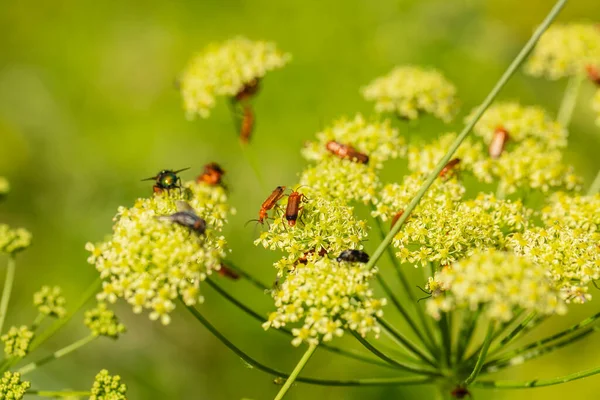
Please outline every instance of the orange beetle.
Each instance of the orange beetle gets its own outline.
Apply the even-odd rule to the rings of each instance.
[[[368,155],[359,152],[351,146],[334,141],[330,141],[326,143],[326,149],[338,157],[344,159],[349,159],[355,162],[363,164],[367,164],[369,160]]]

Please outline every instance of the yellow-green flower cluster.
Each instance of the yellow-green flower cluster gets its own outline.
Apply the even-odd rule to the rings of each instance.
[[[30,232],[23,228],[11,229],[7,224],[0,224],[0,253],[13,254],[23,250],[30,246],[32,237]]]
[[[290,54],[285,54],[279,51],[274,43],[262,41],[252,41],[243,37],[237,37],[221,43],[214,43],[210,45],[202,52],[193,58],[183,73],[180,80],[180,88],[186,112],[190,119],[198,115],[203,118],[208,117],[217,97],[222,96],[234,97],[243,90],[246,85],[256,84],[257,80],[263,78],[268,71],[283,67],[291,58]]]
[[[324,253],[336,256],[345,249],[361,249],[361,242],[367,238],[367,223],[363,220],[357,220],[353,214],[353,208],[338,200],[328,200],[318,196],[306,188],[306,199],[302,206],[296,226],[290,226],[284,215],[278,216],[271,222],[269,230],[262,233],[254,243],[267,249],[284,251],[288,255],[274,264],[280,274],[295,266],[299,259],[305,257],[314,260]],[[284,200],[283,206],[287,205]]]
[[[108,309],[105,303],[98,303],[96,307],[85,312],[84,319],[84,323],[91,331],[94,336],[105,336],[116,340],[120,335],[126,331],[125,327],[118,319],[114,312]]]
[[[0,199],[6,195],[10,192],[10,184],[8,180],[4,177],[0,176]]]
[[[91,391],[91,395],[89,400],[126,400],[127,386],[121,382],[121,378],[117,375],[113,376],[109,375],[108,370],[101,370],[96,376]]]
[[[553,80],[585,73],[585,66],[590,65],[600,66],[600,29],[594,24],[572,23],[568,24],[555,24],[546,31],[538,42],[524,69],[528,74],[539,77],[545,77]]]
[[[301,154],[307,159],[318,163],[309,167],[301,174],[300,185],[309,186],[318,196],[333,199],[340,199],[346,202],[354,200],[366,203],[372,200],[378,189],[380,184],[377,174],[377,170],[382,168],[385,160],[396,158],[404,154],[406,150],[404,138],[400,137],[397,130],[392,128],[389,120],[379,121],[367,121],[362,115],[358,114],[352,119],[343,118],[333,123],[333,125],[316,134],[317,140],[307,143]],[[359,163],[349,159],[342,159],[328,150],[327,145],[331,140],[347,146],[351,146],[355,150],[369,157],[368,163]]]
[[[523,309],[537,312],[542,315],[561,314],[566,313],[566,307],[559,294],[547,277],[545,268],[524,257],[513,254],[491,249],[478,251],[469,257],[441,270],[434,278],[443,289],[438,294],[427,301],[427,311],[435,318],[440,318],[440,312],[453,310],[457,308],[466,308],[473,311],[482,306],[484,311],[488,318],[504,322],[508,321],[513,317],[516,310]]]
[[[426,144],[410,145],[408,149],[408,167],[410,171],[417,172],[424,174],[429,174],[435,167],[446,153],[451,145],[457,137],[457,133],[447,133],[442,135],[436,140]],[[482,143],[475,143],[470,140],[465,140],[453,157],[461,159],[460,164],[456,167],[459,171],[480,161],[484,156],[484,149]]]
[[[371,332],[378,334],[380,329],[375,318],[382,315],[382,306],[386,303],[385,299],[375,299],[368,282],[377,271],[373,269],[365,269],[363,264],[357,263],[338,262],[327,257],[323,257],[315,261],[310,260],[304,265],[299,265],[294,272],[288,275],[283,283],[272,292],[277,310],[270,314],[268,321],[263,324],[264,329],[271,327],[278,328],[291,324],[299,324],[298,328],[291,329],[294,336],[292,344],[298,347],[302,342],[315,343],[327,341],[343,335],[344,330],[352,330],[364,337]]]
[[[592,109],[596,114],[597,115],[596,119],[596,123],[599,127],[600,125],[600,88],[596,90],[592,100]]]
[[[103,291],[98,295],[98,299],[114,302],[120,297],[128,301],[133,307],[134,312],[139,313],[146,309],[151,310],[150,319],[160,319],[164,325],[170,322],[170,313],[175,307],[175,301],[180,295],[186,304],[192,305],[203,300],[199,288],[200,282],[220,266],[221,260],[225,255],[226,241],[220,233],[228,214],[233,211],[227,204],[226,192],[223,187],[191,182],[185,184],[185,190],[174,190],[138,200],[132,208],[120,207],[116,216],[112,235],[106,242],[95,245],[87,243],[86,248],[92,253],[88,261],[96,266],[103,280]],[[176,200],[186,200],[197,215],[205,220],[207,225],[205,233],[200,236],[190,229],[159,217],[169,216],[177,212]]]
[[[57,318],[62,318],[66,313],[65,305],[66,301],[62,294],[61,288],[57,286],[52,287],[48,286],[43,286],[38,292],[34,293],[33,300],[34,305],[40,314]]]
[[[412,120],[416,119],[423,113],[428,113],[446,122],[450,122],[456,113],[458,106],[455,86],[444,77],[439,71],[412,66],[402,66],[394,68],[388,75],[376,79],[361,90],[363,95],[366,100],[375,102],[375,111],[380,112],[387,112],[396,113],[399,117]]]
[[[588,196],[572,195],[562,192],[558,192],[553,195],[550,200],[548,206],[543,209],[541,215],[542,219],[547,226],[551,226],[557,223],[572,229],[580,229],[589,233],[600,232],[600,194]]]
[[[7,357],[17,357],[22,358],[26,356],[28,352],[29,346],[35,334],[25,326],[18,327],[12,326],[6,334],[2,335],[0,338],[4,344],[4,351]]]
[[[6,371],[0,380],[0,399],[22,400],[26,392],[30,387],[30,382],[25,381],[21,381],[21,375],[18,373],[13,373],[9,371]]]
[[[483,138],[487,146],[491,142],[497,128],[502,127],[509,133],[509,140],[507,146],[507,150],[526,139],[531,138],[551,149],[565,147],[567,144],[567,138],[568,134],[567,130],[549,116],[542,107],[534,106],[523,106],[516,102],[501,102],[492,106],[487,110],[476,124],[473,130],[475,134]],[[477,110],[476,109],[466,118],[466,122],[472,119]]]
[[[591,233],[581,228],[571,229],[559,222],[545,227],[534,227],[513,235],[507,240],[507,247],[516,253],[523,256],[543,269],[552,281],[554,286],[560,289],[564,300],[568,302],[583,303],[591,297],[587,292],[587,286],[594,280],[600,279],[600,235],[599,231]]]

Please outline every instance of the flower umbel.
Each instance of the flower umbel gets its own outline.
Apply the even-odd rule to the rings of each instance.
[[[401,66],[394,69],[386,76],[378,78],[362,89],[362,94],[367,101],[375,101],[375,111],[380,112],[389,112],[396,113],[399,117],[411,120],[417,119],[423,113],[428,113],[446,122],[450,122],[456,113],[458,106],[455,86],[451,83],[437,70],[411,66]]]
[[[84,322],[87,327],[91,330],[93,335],[98,336],[105,336],[116,340],[120,335],[126,331],[125,326],[121,323],[119,321],[113,311],[109,310],[105,303],[98,303],[96,307],[85,312]]]
[[[19,400],[23,398],[27,390],[31,386],[29,382],[25,381],[21,381],[21,375],[18,373],[13,373],[9,371],[6,371],[0,380],[0,399],[6,399]]]
[[[32,236],[30,232],[23,228],[11,229],[8,225],[4,224],[0,224],[0,252],[9,254],[13,254],[23,250],[30,246],[31,242]]]
[[[180,89],[183,97],[184,107],[189,118],[193,118],[197,115],[203,118],[209,117],[210,109],[215,105],[215,97],[220,96],[234,97],[248,85],[256,85],[259,79],[263,78],[268,71],[283,67],[291,58],[290,54],[280,52],[274,43],[261,41],[252,41],[243,37],[237,37],[221,43],[213,43],[191,61],[180,78]]]
[[[0,338],[4,344],[4,351],[7,357],[17,357],[22,358],[26,356],[32,339],[33,339],[34,333],[27,328],[27,326],[22,326],[18,328],[14,326],[9,329],[8,333],[4,334]]]
[[[61,292],[61,288],[57,286],[52,287],[48,286],[43,286],[39,291],[34,294],[33,299],[34,306],[37,308],[40,314],[57,318],[61,318],[66,314],[65,305],[66,301]]]
[[[101,370],[96,376],[91,391],[91,395],[89,400],[126,400],[127,386],[121,382],[121,379],[119,375],[110,376],[108,370]]]

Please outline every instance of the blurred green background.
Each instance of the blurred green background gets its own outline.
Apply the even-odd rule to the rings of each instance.
[[[7,324],[28,324],[35,317],[30,296],[43,284],[61,284],[72,304],[97,274],[86,262],[85,241],[99,241],[111,230],[111,219],[119,205],[130,205],[136,197],[149,195],[150,183],[139,181],[163,168],[193,167],[182,178],[191,179],[208,161],[218,161],[226,169],[232,202],[238,210],[226,232],[233,250],[231,258],[269,282],[274,278],[271,264],[278,255],[252,246],[255,231],[242,225],[255,215],[265,196],[234,137],[227,107],[222,101],[208,120],[186,121],[174,81],[190,56],[210,42],[241,34],[253,39],[270,39],[294,56],[292,64],[267,76],[255,104],[257,127],[251,147],[269,187],[293,184],[304,164],[299,154],[300,145],[331,119],[359,111],[370,114],[370,106],[359,97],[359,88],[400,63],[439,67],[458,87],[463,106],[461,117],[450,127],[429,119],[421,122],[420,133],[432,137],[444,131],[459,129],[462,116],[480,102],[551,6],[548,0],[449,1],[445,0],[300,2],[246,1],[52,1],[3,0],[0,6],[0,174],[10,178],[13,192],[0,207],[0,220],[32,230],[35,246],[19,257],[17,279]],[[179,307],[170,326],[164,327],[132,313],[129,307],[120,303],[115,307],[130,331],[119,341],[101,340],[30,375],[36,389],[88,388],[101,367],[119,374],[128,385],[130,399],[269,399],[279,390],[268,375],[250,369]],[[292,348],[287,337],[263,329],[206,288],[206,303],[200,308],[210,320],[259,360],[282,369],[291,370],[303,351]],[[589,184],[599,165],[600,134],[588,105],[592,90],[589,84],[583,91],[574,117],[567,157]],[[580,344],[498,376],[512,379],[552,377],[600,365],[597,335]],[[289,395],[289,399],[358,399],[427,398],[433,393],[427,388],[327,388],[299,384]],[[556,112],[565,83],[531,79],[517,73],[500,97],[540,104]],[[562,386],[520,391],[474,391],[477,399],[511,399],[583,397],[599,388],[600,376]],[[361,365],[318,351],[304,373],[324,378],[390,376],[390,371]],[[567,6],[560,20],[600,20],[600,2],[580,1]],[[245,284],[220,281],[239,297],[267,313],[270,299]],[[574,308],[566,317],[544,324],[538,334],[553,332],[598,310],[597,302]],[[79,315],[42,350],[51,352],[86,334]],[[402,179],[403,169],[386,170],[386,179]]]

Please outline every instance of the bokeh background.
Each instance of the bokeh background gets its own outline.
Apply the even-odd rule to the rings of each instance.
[[[32,230],[35,246],[19,257],[17,280],[7,324],[30,323],[34,316],[30,296],[43,284],[61,284],[73,303],[97,274],[86,262],[85,242],[101,240],[111,230],[111,219],[119,205],[130,205],[136,197],[149,195],[150,184],[139,179],[154,175],[159,169],[193,167],[182,176],[190,180],[207,161],[218,161],[226,169],[232,202],[238,210],[226,231],[232,250],[231,258],[268,282],[274,278],[271,264],[277,256],[251,245],[257,232],[243,223],[254,216],[265,195],[236,140],[226,105],[222,101],[208,120],[186,121],[174,82],[190,56],[210,42],[241,34],[253,39],[270,39],[294,56],[292,64],[268,75],[254,103],[258,121],[251,150],[269,187],[294,184],[305,163],[299,155],[301,144],[332,119],[359,111],[369,114],[372,108],[359,96],[359,88],[399,63],[439,67],[457,85],[463,105],[460,119],[448,126],[426,118],[419,126],[419,135],[432,136],[460,128],[462,116],[479,103],[552,5],[548,0],[492,0],[318,1],[218,0],[171,2],[157,1],[3,0],[0,5],[0,174],[9,177],[13,191],[0,208],[0,220]],[[101,340],[30,375],[36,389],[87,389],[101,367],[121,375],[129,386],[130,399],[269,399],[278,391],[270,376],[248,368],[184,310],[176,310],[171,326],[164,327],[132,312],[129,307],[120,303],[115,307],[130,331],[119,341]],[[200,307],[209,319],[245,350],[264,363],[290,370],[303,352],[290,346],[288,337],[267,331],[206,288],[206,303]],[[599,337],[593,336],[578,345],[506,372],[498,377],[516,379],[552,377],[596,366],[600,363]],[[588,107],[592,88],[587,84],[575,111],[567,157],[589,183],[599,167],[600,132]],[[429,398],[433,393],[427,388],[327,388],[299,384],[289,395],[289,399],[356,399]],[[502,99],[519,99],[526,104],[540,104],[556,112],[565,83],[531,79],[518,72],[502,93]],[[476,399],[585,398],[600,387],[600,376],[562,386],[520,391],[474,391]],[[390,376],[390,371],[361,365],[318,351],[304,373],[324,378]],[[588,0],[570,3],[560,17],[562,21],[600,19],[600,2]],[[237,296],[267,313],[270,298],[243,283],[221,282]],[[81,314],[43,348],[48,353],[86,334]],[[544,324],[538,334],[553,332],[598,310],[598,301],[572,309],[566,317]],[[400,179],[405,171],[401,163],[385,171],[387,180]],[[374,239],[366,247],[377,246]]]

